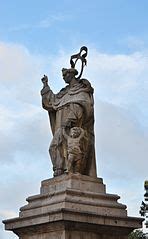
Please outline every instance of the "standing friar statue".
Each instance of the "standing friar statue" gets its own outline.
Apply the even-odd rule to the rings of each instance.
[[[68,84],[65,88],[61,89],[59,93],[55,94],[53,93],[48,84],[48,78],[46,75],[41,79],[43,83],[43,88],[41,91],[42,101],[42,105],[44,109],[48,111],[53,137],[52,141],[50,145],[49,152],[53,166],[54,176],[58,176],[68,172],[74,173],[78,173],[89,176],[96,177],[96,162],[95,158],[94,135],[94,106],[93,93],[94,91],[89,81],[85,79],[81,78],[83,71],[84,66],[86,65],[87,47],[83,46],[78,54],[72,55],[70,59],[71,68],[68,69],[64,68],[62,70],[62,75],[64,80],[66,84]],[[81,60],[81,70],[79,74],[76,68],[76,64],[78,60]]]

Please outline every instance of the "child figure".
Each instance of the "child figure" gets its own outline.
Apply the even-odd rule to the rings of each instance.
[[[83,171],[85,167],[84,156],[85,158],[85,156],[87,145],[86,141],[87,143],[86,131],[83,129],[79,127],[74,127],[70,129],[69,134],[69,136],[66,132],[64,128],[64,130],[63,135],[67,142],[67,152],[68,164],[67,166],[68,172],[76,173],[80,173],[83,174]]]

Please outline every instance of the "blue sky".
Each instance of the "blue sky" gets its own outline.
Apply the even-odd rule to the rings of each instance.
[[[107,51],[112,53],[116,52],[118,53],[131,51],[130,46],[127,47],[126,41],[135,39],[145,45],[148,39],[147,30],[147,23],[148,17],[145,12],[148,6],[148,2],[145,0],[141,1],[111,0],[106,0],[102,1],[98,0],[88,1],[79,1],[77,0],[74,2],[70,0],[54,1],[29,1],[2,1],[0,11],[1,19],[1,28],[0,33],[2,41],[8,41],[17,42],[23,44],[32,51],[39,53],[45,53],[52,52],[56,53],[59,48],[65,46],[65,42],[68,49],[70,49],[81,42],[93,45],[102,51]]]
[[[133,216],[139,216],[138,212],[140,204],[143,199],[143,186],[144,180],[148,179],[147,167],[148,149],[148,65],[148,16],[147,12],[148,6],[148,1],[128,0],[111,0],[73,1],[69,0],[53,1],[33,1],[6,1],[0,1],[0,73],[1,77],[0,100],[0,158],[1,162],[0,173],[1,177],[0,218],[3,219],[18,216],[19,208],[25,204],[25,198],[34,194],[38,194],[41,180],[52,177],[51,164],[48,154],[48,148],[52,137],[47,114],[41,107],[40,91],[42,86],[40,79],[44,74],[48,74],[51,87],[55,93],[64,86],[61,75],[61,67],[69,67],[69,56],[78,52],[81,46],[85,45],[89,48],[88,63],[83,75],[91,82],[95,90],[95,118],[96,146],[98,177],[103,177],[104,182],[107,186],[107,192],[117,194],[121,196],[120,202],[125,203],[128,207],[128,215]],[[2,225],[0,225],[0,239],[13,239],[18,238],[10,232],[5,232]]]

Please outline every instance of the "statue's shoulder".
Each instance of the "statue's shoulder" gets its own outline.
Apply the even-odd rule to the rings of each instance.
[[[93,86],[92,88],[91,84],[87,79],[83,78],[79,80],[81,81],[80,82],[83,86],[85,88],[91,93],[95,92],[94,91]]]
[[[68,92],[69,86],[65,86],[67,87],[62,88],[56,95],[57,98],[61,98],[62,97]]]

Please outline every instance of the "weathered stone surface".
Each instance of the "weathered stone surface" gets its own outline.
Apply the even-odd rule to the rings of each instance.
[[[42,181],[41,186],[41,194],[63,191],[69,188],[85,191],[93,192],[104,193],[106,192],[105,186],[103,183],[103,182],[102,178],[94,178],[87,176],[79,174],[65,174],[58,177],[54,177],[56,178],[49,179]]]
[[[21,208],[20,217],[27,216],[31,216],[32,214],[37,215],[49,211],[53,211],[59,208],[68,209],[72,209],[76,211],[88,212],[97,213],[100,215],[108,215],[126,216],[126,209],[125,211],[126,206],[119,203],[117,201],[120,197],[116,195],[106,194],[105,190],[105,186],[102,181],[102,179],[95,179],[91,177],[78,174],[69,174],[64,176],[64,175],[57,177],[53,179],[45,180],[42,182],[41,189],[41,194],[36,196],[30,197],[26,200],[30,203],[29,204]]]
[[[77,238],[84,239],[112,238],[123,239],[127,238],[128,233],[134,229],[140,227],[141,223],[141,219],[137,218],[128,217],[125,205],[118,203],[119,195],[106,194],[105,186],[101,178],[95,179],[91,177],[78,174],[69,174],[67,175],[62,175],[55,178],[42,181],[41,186],[40,194],[27,198],[28,204],[21,208],[19,218],[16,218],[4,221],[7,230],[12,230],[22,239],[41,239],[45,238],[73,239]]]

